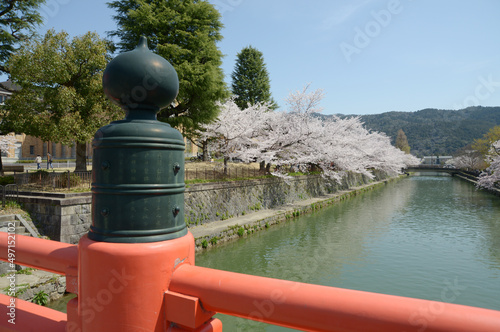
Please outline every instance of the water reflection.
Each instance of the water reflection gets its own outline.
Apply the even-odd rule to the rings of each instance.
[[[196,256],[198,265],[251,274],[318,284],[390,294],[472,305],[500,310],[500,255],[499,251],[500,227],[500,200],[496,197],[477,190],[469,183],[450,177],[421,176],[406,179],[369,192],[318,212],[286,223],[255,235]],[[285,329],[242,320],[224,317],[225,328],[237,331],[280,331]],[[452,287],[456,292],[456,296],[443,298]]]

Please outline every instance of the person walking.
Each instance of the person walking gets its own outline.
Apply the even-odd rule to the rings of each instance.
[[[37,165],[37,169],[41,169],[41,165],[42,159],[40,155],[36,155],[38,156],[35,159],[35,161]]]
[[[50,153],[47,153],[47,169],[49,169],[49,166],[52,170],[53,168],[52,161],[52,157]]]

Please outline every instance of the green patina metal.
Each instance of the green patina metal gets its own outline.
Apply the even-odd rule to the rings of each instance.
[[[88,237],[94,241],[133,243],[162,241],[177,238],[188,233],[184,220],[184,141],[181,133],[165,123],[156,120],[156,115],[160,109],[172,103],[177,95],[179,87],[177,74],[172,66],[163,58],[149,51],[146,39],[143,36],[135,50],[119,55],[108,64],[103,77],[103,85],[106,95],[125,110],[126,115],[125,119],[113,122],[97,131],[93,141],[92,225]]]

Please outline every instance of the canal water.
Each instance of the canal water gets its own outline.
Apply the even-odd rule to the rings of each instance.
[[[236,272],[358,290],[433,300],[500,310],[500,198],[479,190],[468,182],[448,176],[417,176],[390,183],[309,215],[301,217],[239,240],[197,255],[196,265]],[[223,321],[225,331],[292,331],[284,328],[222,315],[216,316]]]

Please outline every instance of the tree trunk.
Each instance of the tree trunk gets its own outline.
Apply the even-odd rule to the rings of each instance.
[[[208,141],[206,140],[202,142],[203,157],[203,161],[210,161],[209,157],[208,148]]]
[[[229,158],[225,156],[224,157],[224,176],[227,176],[228,169],[227,164]]]
[[[271,165],[269,162],[266,166],[266,173],[268,173],[269,175],[270,171]]]
[[[2,176],[4,175],[3,168],[3,163],[1,153],[0,154],[0,175]]]
[[[266,165],[265,161],[261,161],[259,165],[259,172],[261,172],[261,173],[265,171],[265,167]]]
[[[86,143],[82,143],[78,142],[76,144],[76,165],[75,172],[85,172],[87,171],[86,160]]]

